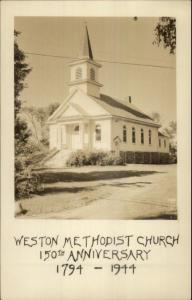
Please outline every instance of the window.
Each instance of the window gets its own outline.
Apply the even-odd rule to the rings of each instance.
[[[166,140],[164,140],[164,146],[166,149]]]
[[[95,71],[92,67],[90,70],[90,78],[91,80],[95,80]]]
[[[136,139],[135,128],[133,126],[132,131],[132,143],[136,143]]]
[[[145,130],[141,129],[141,144],[144,144],[144,131]]]
[[[151,137],[152,135],[151,130],[149,130],[149,144],[151,144]]]
[[[159,147],[161,147],[161,139],[159,139]]]
[[[82,78],[82,70],[79,66],[76,70],[76,75],[75,76],[77,80]]]
[[[100,125],[96,125],[95,130],[95,140],[97,141],[101,141],[101,126]]]
[[[127,131],[126,126],[123,126],[123,142],[125,142],[126,144],[127,140]]]

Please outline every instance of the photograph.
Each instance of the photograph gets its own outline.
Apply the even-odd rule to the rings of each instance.
[[[177,142],[176,49],[176,19],[172,17],[66,17],[16,16],[14,20],[14,142],[15,207],[15,218],[24,219],[125,220],[177,220]]]

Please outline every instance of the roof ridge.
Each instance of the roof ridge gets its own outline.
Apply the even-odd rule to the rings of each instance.
[[[121,100],[110,96],[109,95],[101,94],[100,95],[100,100],[103,101],[104,101],[110,105],[111,105],[120,109],[126,110],[127,111],[138,117],[144,118],[145,119],[149,119],[154,122],[154,120],[149,116],[145,113],[144,113],[135,107],[134,108],[129,106],[126,104],[121,102]],[[112,105],[115,104],[114,101],[116,101],[118,105]],[[114,103],[109,103],[109,99],[113,101],[110,101]],[[105,97],[109,98],[107,100]],[[103,99],[102,98],[103,95],[103,98],[104,98],[106,99]]]

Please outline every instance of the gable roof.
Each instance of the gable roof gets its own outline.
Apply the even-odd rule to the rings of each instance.
[[[66,110],[70,107],[72,107],[78,112],[80,116],[85,117],[94,117],[98,115],[99,116],[110,116],[110,112],[104,109],[101,105],[96,102],[94,97],[91,97],[88,95],[82,90],[78,88],[75,88],[72,93],[68,95],[68,96],[61,104],[52,115],[48,118],[47,123],[47,124],[50,123],[60,121],[64,121],[66,118],[65,114]],[[75,116],[70,116],[73,117]]]
[[[144,122],[149,123],[158,127],[160,127],[160,125],[155,122],[151,117],[144,113],[139,109],[131,103],[127,103],[121,100],[113,98],[107,95],[101,94],[100,93],[100,98],[92,97],[90,98],[94,98],[97,103],[99,104],[112,115],[114,116],[121,117]]]
[[[121,100],[113,98],[107,95],[100,94],[100,98],[88,95],[83,91],[79,89],[75,89],[64,101],[49,118],[47,123],[66,119],[63,115],[66,108],[69,104],[75,108],[82,116],[92,117],[100,116],[99,112],[94,111],[90,113],[90,110],[88,113],[88,107],[82,107],[82,103],[74,103],[73,98],[78,92],[78,97],[85,96],[89,99],[95,102],[103,111],[104,115],[118,117],[128,119],[134,121],[138,121],[146,123],[156,127],[160,127],[160,125],[155,122],[151,117],[144,113],[139,109],[131,103],[127,103]]]
[[[158,131],[158,136],[166,138],[169,138],[167,135],[162,133],[163,132]]]

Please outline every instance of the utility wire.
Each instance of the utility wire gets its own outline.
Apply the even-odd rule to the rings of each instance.
[[[95,59],[96,61],[101,62],[109,63],[120,64],[124,64],[138,66],[150,67],[157,68],[171,69],[175,69],[175,67],[169,66],[156,65],[148,64],[143,64],[135,63],[120,61],[115,61],[109,60]],[[25,52],[25,54],[30,55],[40,56],[49,57],[57,58],[62,59],[79,59],[76,57],[65,56],[53,55],[39,53],[29,52]]]

